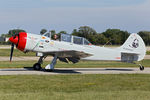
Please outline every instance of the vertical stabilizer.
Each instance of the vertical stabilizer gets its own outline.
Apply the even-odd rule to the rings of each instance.
[[[122,54],[123,53],[130,54],[134,54],[138,56],[137,61],[139,61],[143,59],[144,59],[146,53],[146,49],[145,44],[143,40],[138,34],[134,33],[132,33],[121,47],[119,47],[119,48]]]

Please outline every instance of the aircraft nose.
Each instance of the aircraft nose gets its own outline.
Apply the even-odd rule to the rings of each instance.
[[[25,32],[19,32],[21,33],[17,34],[16,35],[9,38],[9,41],[16,45],[16,49],[17,48],[22,51],[26,50],[25,49],[26,44],[27,40],[27,33]]]
[[[9,41],[15,44],[19,43],[18,42],[18,36],[13,36],[9,38]]]

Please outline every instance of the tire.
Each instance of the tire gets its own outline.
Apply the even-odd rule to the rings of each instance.
[[[144,70],[144,66],[140,66],[140,69],[141,71]]]
[[[33,69],[36,70],[41,70],[41,64],[37,63],[36,62],[33,66]]]

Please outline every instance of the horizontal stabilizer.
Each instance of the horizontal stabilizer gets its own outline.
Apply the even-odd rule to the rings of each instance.
[[[138,52],[128,52],[124,51],[126,52],[122,52],[120,53],[129,54],[140,55],[140,53]]]

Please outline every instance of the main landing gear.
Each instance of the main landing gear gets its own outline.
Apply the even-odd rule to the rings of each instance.
[[[44,68],[49,71],[50,71],[54,70],[54,66],[55,66],[57,62],[57,58],[59,57],[55,56],[54,55],[53,61],[52,59],[51,64],[49,64]],[[47,57],[45,56],[41,56],[38,61],[38,62],[33,65],[34,70],[41,70],[42,66],[41,68],[41,64],[43,63],[43,60]]]
[[[41,64],[39,63],[35,63],[33,66],[34,70],[41,70]]]
[[[47,56],[41,56],[38,61],[38,62],[33,65],[33,69],[36,70],[41,70],[42,66],[41,68],[41,63],[42,65],[43,61],[46,57]]]
[[[49,71],[53,71],[54,69],[55,64],[56,66],[57,61],[57,57],[56,54],[51,62],[51,64],[49,64],[44,68]]]

